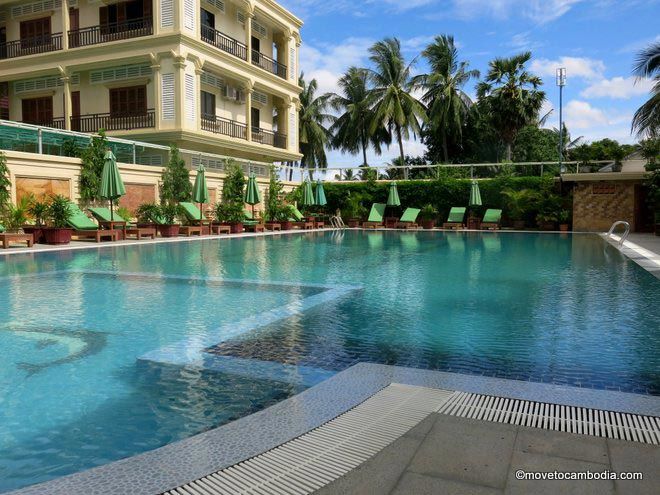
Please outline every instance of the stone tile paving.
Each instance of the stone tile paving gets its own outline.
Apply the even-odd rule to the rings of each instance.
[[[660,483],[660,447],[656,446],[476,420],[431,413],[428,418],[358,468],[318,491],[317,495],[370,494],[422,495],[429,494],[596,494],[657,494]],[[643,472],[642,481],[585,480],[520,480],[515,476],[518,469],[530,472],[613,472]]]

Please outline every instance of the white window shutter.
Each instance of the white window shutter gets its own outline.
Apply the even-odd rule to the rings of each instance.
[[[174,0],[161,0],[160,4],[161,22],[161,28],[170,28],[174,26]]]
[[[173,73],[164,73],[161,77],[161,98],[162,120],[167,121],[173,121],[175,118],[175,77]]]
[[[195,76],[191,74],[185,74],[185,81],[184,85],[185,91],[185,115],[187,120],[193,122],[196,120],[195,109],[196,111],[195,86]]]
[[[184,28],[190,31],[195,31],[195,4],[194,0],[184,0]]]
[[[295,65],[296,65],[296,51],[295,47],[290,47],[289,60],[289,79],[293,81],[295,81],[296,73],[297,73]]]
[[[291,111],[289,115],[289,127],[288,131],[289,135],[288,134],[289,142],[289,148],[293,150],[297,151],[297,126],[296,128],[297,121],[297,116],[295,111]]]

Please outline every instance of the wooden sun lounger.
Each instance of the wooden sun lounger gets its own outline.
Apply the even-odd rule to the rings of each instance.
[[[96,230],[73,230],[72,237],[85,238],[93,238],[98,244],[102,239],[107,238],[111,241],[116,241],[119,239],[120,233],[118,230],[105,230],[100,229]]]
[[[150,227],[132,227],[130,226],[125,228],[124,233],[124,238],[127,238],[129,236],[135,236],[137,240],[141,240],[144,237],[148,237],[152,239],[155,239],[157,232],[156,228]]]
[[[264,225],[259,223],[255,223],[257,224],[244,224],[244,230],[250,232],[256,232],[254,233],[264,232]]]
[[[181,226],[180,229],[180,234],[186,236],[191,236],[195,235],[202,236],[203,234],[204,228],[201,226]]]
[[[273,231],[281,231],[282,229],[282,227],[280,223],[271,222],[267,222],[264,227],[268,230]]]
[[[230,234],[231,232],[231,227],[228,225],[212,224],[210,225],[211,233],[219,235],[224,233],[225,234]]]
[[[10,248],[10,243],[22,242],[26,242],[28,247],[32,247],[34,242],[34,238],[32,234],[6,233],[0,233],[0,240],[4,249]]]
[[[314,228],[314,222],[302,221],[298,222],[292,222],[292,224],[293,228],[297,228],[305,230],[310,230]]]

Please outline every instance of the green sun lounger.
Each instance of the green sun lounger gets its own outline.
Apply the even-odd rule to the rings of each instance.
[[[488,229],[495,230],[500,228],[500,225],[502,213],[502,209],[488,209],[485,213],[483,219],[481,223],[481,229]]]
[[[466,207],[452,207],[448,216],[447,221],[443,224],[443,228],[455,229],[464,228],[464,219],[466,211]]]
[[[254,217],[250,211],[246,209],[244,209],[244,218],[243,222],[242,222],[244,226],[252,226],[257,225],[261,222],[260,221]]]
[[[0,225],[0,233],[1,233],[5,231],[5,227],[1,224]]]
[[[81,238],[92,238],[99,242],[104,238],[109,238],[112,242],[118,239],[118,230],[103,230],[74,204],[72,207],[72,215],[67,222],[67,223],[74,231],[72,235]]]
[[[202,214],[201,210],[193,203],[189,202],[180,202],[179,204],[182,208],[182,210],[187,221],[193,225],[206,225],[212,223],[205,218]]]
[[[368,219],[361,225],[365,228],[374,228],[383,226],[383,219],[385,211],[386,205],[379,203],[373,203]]]
[[[418,216],[421,210],[416,208],[407,207],[396,226],[397,228],[410,229],[415,229],[420,228],[416,222]]]
[[[304,215],[294,206],[292,206],[292,218],[289,219],[292,223],[294,227],[297,227],[303,229],[313,229],[315,223],[306,221]]]
[[[128,223],[128,221],[122,217],[116,212],[111,215],[110,209],[106,207],[89,207],[88,209],[99,223],[120,222],[124,222]]]

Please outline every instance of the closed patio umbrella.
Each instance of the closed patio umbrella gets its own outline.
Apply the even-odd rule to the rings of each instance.
[[[251,205],[252,209],[252,217],[254,220],[254,206],[261,202],[259,190],[257,184],[255,173],[251,173],[248,180],[245,192],[244,199],[245,203]]]
[[[309,179],[306,179],[302,185],[302,191],[303,195],[301,203],[302,206],[312,206],[315,204],[315,200],[313,192],[311,183]]]
[[[327,202],[322,181],[319,179],[317,182],[317,184],[314,197],[315,203],[316,205],[320,206],[324,206],[328,203]]]
[[[110,205],[111,221],[114,221],[113,210],[113,202],[127,193],[117,166],[116,159],[112,151],[108,149],[105,154],[99,194],[102,199],[110,200]]]
[[[401,205],[396,182],[392,182],[389,187],[389,192],[387,201],[386,206],[399,206]]]
[[[477,180],[472,180],[470,195],[469,202],[469,206],[482,206],[482,201],[479,186]]]
[[[193,201],[199,204],[200,214],[200,221],[204,220],[203,219],[202,204],[209,203],[209,197],[206,179],[205,176],[205,170],[204,166],[200,162],[195,180],[193,188]]]

